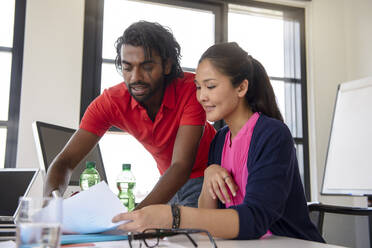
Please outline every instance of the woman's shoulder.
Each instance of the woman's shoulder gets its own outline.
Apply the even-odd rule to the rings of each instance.
[[[258,120],[254,129],[254,133],[259,134],[260,137],[264,134],[269,137],[272,136],[279,136],[277,135],[291,137],[292,139],[292,136],[288,127],[284,122],[274,118],[272,118],[263,114],[261,114]]]

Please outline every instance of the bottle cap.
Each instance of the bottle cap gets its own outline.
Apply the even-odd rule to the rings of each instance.
[[[122,170],[130,170],[131,168],[131,164],[127,164],[125,163],[123,164],[122,165]]]
[[[97,164],[93,161],[87,161],[86,164],[86,168],[95,168],[95,164]]]

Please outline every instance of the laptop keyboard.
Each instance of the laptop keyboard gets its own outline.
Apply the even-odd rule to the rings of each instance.
[[[17,226],[13,223],[2,223],[1,221],[0,225],[0,229],[5,228],[13,228]]]
[[[15,226],[0,226],[0,239],[1,241],[10,240],[15,240],[16,234],[16,230]]]
[[[8,218],[1,218],[0,221],[0,239],[1,241],[8,240],[15,240],[16,234],[16,226],[13,220],[11,220]]]
[[[6,220],[8,221],[1,221],[0,219],[0,227],[4,225],[14,225],[15,224],[14,221]]]

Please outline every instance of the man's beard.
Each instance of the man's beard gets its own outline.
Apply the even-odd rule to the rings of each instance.
[[[163,83],[164,78],[161,78],[154,84],[155,88],[152,88],[151,85],[145,82],[141,81],[129,84],[128,87],[129,92],[132,97],[138,102],[141,104],[145,103],[146,102],[154,96],[163,86],[164,82]],[[133,90],[136,86],[139,86],[145,88],[148,92],[145,94],[139,96],[134,93]]]
[[[152,88],[151,90],[151,86],[149,84],[142,82],[137,82],[128,85],[128,89],[130,94],[134,99],[140,103],[146,102],[154,94]],[[148,93],[140,96],[135,95],[133,92],[133,88],[137,87],[135,86],[140,86],[148,89]]]

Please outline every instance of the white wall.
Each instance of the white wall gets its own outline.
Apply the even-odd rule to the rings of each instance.
[[[77,128],[79,121],[82,62],[84,11],[84,0],[33,0],[27,2],[24,49],[24,56],[20,114],[17,162],[17,167],[39,167],[31,126],[32,122],[36,120]],[[37,185],[41,182],[39,178]]]
[[[345,41],[346,39],[347,53],[347,65],[348,79],[362,78],[372,75],[372,31],[371,27],[372,21],[372,0],[347,0],[345,4],[346,34]]]
[[[313,0],[309,11],[311,22],[311,33],[309,39],[311,46],[308,56],[311,75],[310,73],[309,87],[313,94],[313,99],[311,99],[309,105],[314,111],[314,117],[311,121],[315,122],[315,129],[310,131],[315,132],[316,158],[316,163],[319,189],[320,189],[323,173],[335,99],[338,84],[344,82],[372,75],[372,57],[370,56],[372,49],[372,30],[370,26],[372,23],[372,1],[368,0],[358,0],[354,1],[348,0],[339,0],[336,5],[335,0]],[[330,197],[319,197],[323,201],[332,201]],[[360,204],[357,198],[355,203]]]
[[[58,0],[54,1],[42,0],[27,1],[23,71],[19,131],[17,167],[34,167],[38,164],[31,127],[31,123],[36,120],[54,123],[77,128],[79,120],[83,42],[84,0]]]
[[[308,76],[309,102],[310,142],[312,196],[323,203],[354,206],[366,206],[366,199],[361,197],[353,197],[317,196],[315,186],[321,191],[321,186],[332,119],[332,116],[338,84],[372,75],[372,31],[370,27],[372,23],[372,0],[313,0],[307,7],[308,23]],[[325,237],[328,242],[353,247],[369,247],[367,217],[349,217],[337,215],[328,215],[324,220]]]
[[[313,168],[317,168],[317,181],[318,189],[321,190],[321,181],[323,174],[324,163],[326,154],[335,98],[338,84],[347,80],[346,63],[346,48],[344,22],[344,1],[339,1],[335,5],[333,0],[314,0],[310,8],[309,17],[311,29],[308,41],[311,45],[311,49],[308,54],[309,65],[311,72],[309,76],[309,87],[313,93],[309,106],[314,112],[314,117],[311,121],[315,123],[314,129],[310,131],[315,133],[316,159],[312,156],[314,164]]]

